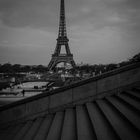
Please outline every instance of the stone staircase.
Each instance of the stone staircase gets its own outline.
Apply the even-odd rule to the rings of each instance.
[[[41,116],[21,122],[15,123],[10,124],[6,126],[1,126],[0,131],[0,140],[139,140],[140,138],[140,85],[117,93],[111,94],[105,96],[100,99],[93,100],[82,103],[76,104],[74,106],[61,109],[58,111]]]

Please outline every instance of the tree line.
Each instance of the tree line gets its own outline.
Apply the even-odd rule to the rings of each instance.
[[[133,63],[140,62],[140,53],[138,53],[138,54],[126,61],[125,61],[118,63],[114,64],[116,63],[108,64],[97,64],[91,65],[87,64],[79,66],[75,66],[77,67],[75,69],[71,69],[72,72],[76,71],[75,70],[79,71],[83,71],[87,73],[94,72],[97,74],[100,72],[104,73],[105,72],[116,69],[116,68],[128,65]],[[6,64],[0,64],[0,73],[15,73],[28,72],[32,72],[30,71],[37,73],[46,73],[48,70],[47,66],[41,65],[33,66],[27,65],[13,64],[13,65],[9,63],[4,63]]]
[[[27,72],[31,72],[31,71],[36,73],[40,73],[38,72],[43,73],[47,71],[48,71],[47,67],[42,65],[34,66],[26,65],[24,66],[19,64],[15,64],[13,65],[9,63],[4,63],[6,64],[0,65],[0,73],[16,73]]]

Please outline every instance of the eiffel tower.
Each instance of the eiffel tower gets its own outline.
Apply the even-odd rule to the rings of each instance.
[[[71,64],[72,67],[75,67],[76,65],[73,59],[73,54],[71,54],[68,42],[69,42],[69,39],[67,37],[66,25],[65,14],[65,5],[64,0],[61,0],[60,7],[60,16],[59,31],[57,41],[56,47],[54,53],[53,55],[52,53],[52,57],[50,63],[48,64],[48,68],[49,70],[53,70],[56,66],[58,64],[62,62],[64,62],[64,64],[68,63]],[[61,53],[61,47],[65,47],[66,53],[62,54]]]

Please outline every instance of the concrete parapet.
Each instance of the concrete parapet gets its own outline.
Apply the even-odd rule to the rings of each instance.
[[[72,103],[72,93],[73,95],[72,89],[67,90],[60,93],[62,94],[55,94],[50,96],[50,100],[49,109],[58,108],[56,107],[62,106],[67,104]]]
[[[96,81],[94,82],[88,83],[77,87],[73,88],[73,102],[78,101],[82,99],[86,99],[85,98],[93,96],[97,94],[97,82]]]

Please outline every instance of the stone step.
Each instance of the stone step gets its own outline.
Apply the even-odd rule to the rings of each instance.
[[[0,140],[5,140],[7,136],[8,133],[9,135],[12,130],[13,132],[13,126],[8,126],[4,128],[1,128],[0,133]]]
[[[135,97],[136,98],[140,100],[140,93],[139,93],[135,91],[132,91],[128,90],[130,91],[125,91],[126,93],[130,95]]]
[[[51,125],[53,121],[54,116],[52,115],[46,115],[48,116],[44,117],[43,121],[39,129],[38,130],[38,131],[34,137],[34,139],[32,140],[45,140],[47,136]]]
[[[122,100],[130,105],[137,110],[140,111],[140,102],[137,101],[126,94],[119,94],[118,97],[122,99]]]
[[[140,94],[140,87],[134,87],[133,90],[139,92]]]
[[[115,108],[105,100],[98,100],[97,103],[100,108],[110,123],[114,129],[116,133],[117,133],[121,140],[139,140],[139,138],[136,134],[129,122],[124,119],[116,109],[117,108]]]
[[[121,100],[118,99],[120,98],[110,97],[105,98],[118,110],[121,114],[131,122],[134,126],[135,127],[140,131],[140,124],[139,126],[140,122],[140,115],[136,113],[133,109],[129,109],[131,108],[129,107],[125,104],[126,103]]]
[[[62,140],[76,140],[77,139],[76,130],[76,122],[75,109],[67,109],[65,112],[65,116],[62,130],[61,139]]]
[[[25,135],[22,139],[23,140],[29,140],[33,139],[41,124],[42,124],[43,118],[40,118],[36,119],[33,123],[33,124],[30,129]]]
[[[8,133],[8,135],[3,139],[6,140],[11,140],[9,139],[13,140],[16,134],[20,132],[19,131],[23,126],[25,124],[22,123],[13,128],[13,130]]]
[[[46,139],[49,140],[59,140],[61,138],[61,134],[63,123],[64,116],[64,112],[56,112],[56,113],[51,126],[49,130],[49,132]]]
[[[29,121],[25,123],[25,124],[19,131],[15,136],[13,140],[18,140],[22,139],[27,132],[28,132],[31,127],[33,123],[33,121]]]
[[[88,115],[87,112],[86,108],[84,106],[80,105],[81,106],[77,106],[76,109],[76,114],[77,130],[77,140],[87,140],[85,139],[90,140],[96,140],[95,133],[94,135],[94,130]]]
[[[116,135],[115,131],[113,131],[112,127],[109,122],[104,115],[100,109],[97,105],[96,103],[88,103],[86,104],[87,108],[90,118],[91,121],[94,128],[95,134],[96,132],[97,140],[118,140],[118,136]]]

